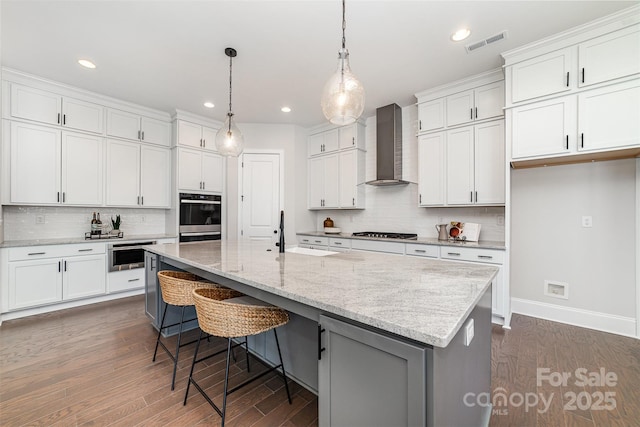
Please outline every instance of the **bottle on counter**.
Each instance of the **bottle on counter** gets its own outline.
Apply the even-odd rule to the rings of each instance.
[[[91,221],[91,235],[99,234],[97,232],[98,228],[96,214],[96,212],[93,212],[93,217]]]
[[[100,215],[101,214],[97,213],[97,233],[95,234],[101,234],[102,230],[102,223],[100,219]]]

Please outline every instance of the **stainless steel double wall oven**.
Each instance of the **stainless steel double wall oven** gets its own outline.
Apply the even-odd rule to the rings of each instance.
[[[185,193],[180,193],[180,217],[179,238],[180,242],[185,242],[209,240],[220,240],[221,236],[221,226],[222,204],[220,195],[209,195]]]

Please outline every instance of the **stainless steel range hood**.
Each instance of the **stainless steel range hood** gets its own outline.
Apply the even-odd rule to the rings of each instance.
[[[376,160],[376,180],[366,182],[366,184],[379,186],[400,185],[408,184],[410,182],[402,180],[402,112],[400,107],[396,104],[392,104],[377,109],[376,114],[376,151],[377,155]]]

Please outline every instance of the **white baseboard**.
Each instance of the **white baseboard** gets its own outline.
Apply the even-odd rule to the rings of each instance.
[[[516,298],[511,298],[511,306],[512,312],[525,315],[582,327],[616,334],[636,338],[640,338],[636,334],[636,319],[632,317],[626,317],[593,311],[573,308],[569,307],[535,301]]]

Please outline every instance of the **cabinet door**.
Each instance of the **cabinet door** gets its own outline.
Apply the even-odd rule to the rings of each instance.
[[[471,122],[473,119],[474,109],[473,111],[474,103],[474,91],[472,90],[466,91],[446,97],[447,126],[452,126],[464,123]]]
[[[580,77],[579,75],[578,86],[586,86],[640,73],[640,25],[636,25],[581,43],[578,48]]]
[[[324,192],[323,201],[324,199],[323,207],[328,208],[337,208],[339,205],[339,165],[338,154],[323,156],[324,163],[323,167],[324,173],[323,182],[324,180]]]
[[[61,135],[59,130],[16,122],[11,122],[10,158],[10,199],[12,203],[56,204],[61,201],[60,187],[61,171]]]
[[[640,80],[630,82],[598,89],[581,93],[578,97],[579,112],[578,123],[579,127],[578,136],[578,150],[592,150],[616,148],[620,148],[640,145]]]
[[[62,202],[71,205],[102,205],[103,201],[103,141],[101,137],[66,132],[62,132]]]
[[[178,145],[195,147],[202,148],[202,127],[199,125],[181,120],[178,120]],[[215,144],[215,138],[214,141]]]
[[[348,148],[352,148],[356,147],[357,129],[357,124],[341,127],[339,130],[339,148],[341,149]]]
[[[102,134],[104,128],[103,124],[104,120],[104,107],[100,105],[89,102],[68,98],[63,98],[62,111],[63,114],[62,123],[65,127],[80,130]]]
[[[107,135],[117,137],[133,140],[140,140],[140,116],[127,112],[111,109],[107,109]]]
[[[475,104],[474,111],[474,116],[475,120],[479,120],[503,116],[504,98],[504,81],[498,82],[482,86],[476,89],[474,95]]]
[[[140,144],[113,140],[107,140],[106,185],[106,204],[113,206],[138,206],[139,202],[140,152]]]
[[[321,315],[320,324],[323,330],[321,346],[324,350],[318,363],[318,396],[319,424],[329,426],[427,426],[426,403],[426,349],[344,322]]]
[[[223,190],[223,161],[221,155],[206,153],[202,153],[202,172],[203,190],[210,192],[216,192],[221,193]]]
[[[323,152],[327,153],[335,151],[339,149],[339,129],[335,129],[330,131],[324,132],[323,136],[324,142],[324,148]]]
[[[42,260],[9,262],[9,310],[19,309],[54,303],[62,301],[62,272],[61,274],[62,262],[58,259],[46,259]]]
[[[140,153],[140,204],[145,207],[152,207],[163,208],[170,207],[171,159],[169,149],[142,145]]]
[[[322,200],[324,196],[324,159],[321,157],[317,157],[308,160],[308,177],[307,181],[308,185],[308,209],[321,208],[322,206]]]
[[[515,64],[511,68],[511,102],[515,103],[548,95],[569,91],[571,82],[575,81],[576,76],[571,76],[572,67],[575,48],[571,47],[543,55]]]
[[[218,130],[212,128],[206,127],[202,127],[202,133],[203,147],[207,150],[217,152],[217,148],[215,144],[215,138]]]
[[[179,148],[178,155],[178,186],[180,190],[185,190],[202,191],[202,156],[201,152],[188,149]]]
[[[106,262],[105,255],[89,255],[85,256],[71,257],[62,260],[63,266],[63,288],[62,290],[63,300],[69,300],[105,294],[106,290],[105,282],[106,278]]]
[[[418,107],[418,119],[419,117],[418,130],[421,132],[440,129],[444,127],[444,116],[445,112],[444,108],[445,102],[445,98],[442,98],[419,104]]]
[[[477,204],[505,204],[505,154],[504,131],[504,121],[500,120],[475,126],[474,155],[475,162],[474,167],[475,175],[474,179],[475,189],[474,199]]]
[[[445,201],[445,132],[432,134],[420,136],[418,144],[419,188],[419,205],[423,206],[444,205]]]
[[[568,96],[560,98],[528,105],[513,109],[512,116],[512,159],[534,156],[555,155],[569,153],[576,145],[576,96]]]
[[[61,124],[61,103],[62,97],[53,93],[15,84],[11,84],[11,101],[10,106],[11,116],[13,117],[36,121],[49,124],[57,125]]]
[[[474,173],[474,127],[465,127],[447,132],[447,204],[452,205],[467,205],[473,203]]]
[[[171,138],[170,123],[146,117],[141,117],[141,140],[148,143],[152,143],[164,146],[169,147],[171,143],[170,138]]]
[[[317,155],[322,153],[324,140],[323,134],[318,134],[309,136],[308,141],[307,155],[310,156]]]
[[[358,165],[357,150],[350,150],[345,152],[341,152],[339,156],[339,206],[342,208],[347,208],[356,207],[357,197],[358,175]]]

